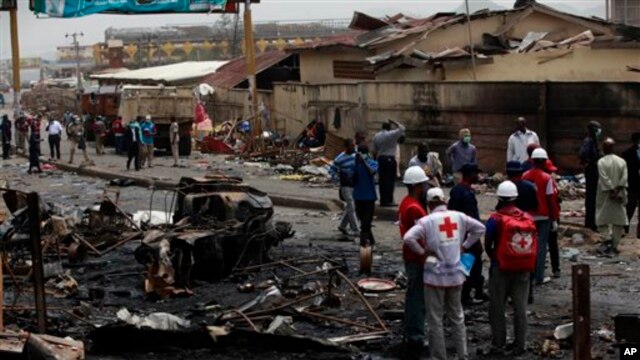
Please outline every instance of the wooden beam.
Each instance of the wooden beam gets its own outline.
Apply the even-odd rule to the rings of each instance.
[[[572,265],[572,283],[573,305],[574,340],[573,341],[573,359],[578,360],[590,360],[591,358],[590,300],[590,270],[589,265]]]

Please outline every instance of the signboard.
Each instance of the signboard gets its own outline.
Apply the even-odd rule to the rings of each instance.
[[[237,12],[237,3],[225,0],[30,0],[30,7],[33,12],[37,14],[44,14],[54,17],[69,18],[101,13],[136,14],[171,13],[191,13],[214,12]]]

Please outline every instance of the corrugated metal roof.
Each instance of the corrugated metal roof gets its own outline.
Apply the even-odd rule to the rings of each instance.
[[[246,78],[246,66],[245,57],[243,56],[230,61],[225,65],[221,67],[213,74],[206,77],[203,82],[215,87],[232,88],[243,82]],[[267,52],[256,54],[256,73],[259,73],[286,59],[293,55],[278,51],[269,51]]]
[[[124,82],[128,81],[137,82],[150,81],[160,83],[169,83],[202,78],[217,71],[221,67],[227,63],[227,61],[189,61],[169,65],[159,66],[127,71],[111,74],[92,75],[90,78],[100,80],[112,80]]]

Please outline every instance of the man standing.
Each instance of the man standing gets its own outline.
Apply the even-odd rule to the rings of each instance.
[[[536,191],[538,203],[538,209],[533,213],[538,235],[538,253],[535,272],[535,285],[541,285],[545,280],[545,266],[548,242],[550,231],[556,231],[558,226],[557,220],[554,216],[554,207],[553,201],[554,187],[553,180],[550,175],[546,173],[546,164],[548,157],[546,150],[539,148],[533,151],[532,157],[534,164],[534,168],[528,171],[523,175],[523,179],[530,181],[536,186]]]
[[[63,130],[62,126],[56,118],[52,116],[49,120],[49,122],[47,126],[48,138],[51,160],[55,159],[60,160],[61,157],[60,152],[60,146],[61,138]]]
[[[584,171],[586,183],[586,188],[585,207],[586,211],[585,218],[585,227],[597,232],[597,227],[595,222],[596,204],[596,196],[598,184],[598,174],[597,163],[602,154],[598,146],[598,142],[602,135],[602,129],[600,124],[595,121],[591,121],[588,126],[588,135],[583,141],[579,154],[581,160],[581,164],[585,167]]]
[[[119,115],[111,124],[111,130],[114,134],[115,146],[115,151],[116,155],[120,155],[124,153],[125,143],[125,135],[126,131],[122,123],[122,119]]]
[[[2,142],[2,149],[3,153],[2,156],[5,160],[10,158],[11,144],[12,128],[12,124],[9,119],[8,115],[4,114],[0,120],[0,134]]]
[[[29,122],[24,112],[20,112],[20,114],[16,120],[14,125],[16,132],[16,150],[22,152],[20,153],[25,154],[27,150],[26,146],[27,144],[27,139],[29,127]]]
[[[556,225],[555,229],[551,229],[548,240],[548,246],[552,269],[552,276],[559,279],[561,271],[560,268],[559,255],[558,228]],[[551,160],[547,160],[545,164],[545,170],[551,177],[553,184],[553,188],[552,203],[553,207],[551,211],[554,219],[557,219],[559,225],[560,214],[561,210],[560,205],[561,200],[557,183],[555,179],[555,174],[558,170]]]
[[[477,165],[467,164],[460,169],[462,176],[461,182],[453,187],[450,194],[448,209],[461,212],[479,221],[480,219],[478,204],[472,185],[477,183],[480,171]],[[462,291],[462,304],[466,306],[469,305],[475,305],[490,300],[483,290],[484,278],[482,274],[482,257],[483,249],[481,243],[477,241],[468,251],[475,256],[475,261],[471,269],[469,276],[464,283]],[[471,295],[472,288],[475,293],[473,299]]]
[[[104,140],[106,136],[107,131],[106,130],[106,126],[102,116],[97,116],[94,122],[93,127],[94,134],[95,138],[96,150],[96,154],[100,156],[104,154]]]
[[[82,151],[85,163],[89,163],[91,162],[87,151],[86,140],[84,136],[84,126],[82,121],[79,116],[74,116],[72,122],[69,127],[68,137],[70,141],[71,145],[70,150],[70,158],[69,162],[71,165],[74,161],[74,156],[76,148]]]
[[[460,182],[462,175],[460,172],[461,168],[466,164],[477,165],[476,147],[471,144],[471,134],[470,130],[465,128],[459,131],[459,140],[452,144],[446,151],[446,157],[450,160],[454,174],[454,179],[456,183]]]
[[[524,171],[523,164],[517,161],[511,161],[507,163],[506,170],[507,176],[511,182],[515,184],[518,192],[518,196],[515,202],[515,206],[519,209],[531,215],[537,210],[538,206],[536,187],[532,182],[522,179],[522,175]]]
[[[516,185],[510,181],[505,181],[498,186],[497,193],[499,200],[496,208],[497,212],[492,214],[486,225],[485,247],[488,255],[491,260],[489,285],[490,295],[490,302],[489,315],[492,337],[491,351],[490,355],[504,355],[506,340],[505,305],[509,297],[512,301],[514,312],[514,327],[515,339],[513,348],[509,355],[514,358],[526,352],[526,335],[527,329],[526,306],[531,272],[534,271],[537,253],[536,227],[533,217],[515,206],[519,195]]]
[[[354,235],[358,233],[358,224],[356,219],[355,206],[353,195],[354,189],[355,149],[354,139],[346,139],[344,142],[344,151],[335,158],[330,168],[330,173],[334,179],[338,180],[340,185],[339,192],[340,199],[345,202],[345,206],[341,221],[338,230],[345,235]],[[347,229],[347,225],[349,225],[351,232]]]
[[[629,223],[631,223],[636,209],[640,204],[640,133],[633,133],[631,137],[632,144],[628,149],[623,152],[622,156],[627,165],[628,179],[628,190],[627,215]],[[640,224],[636,231],[636,238],[640,238]],[[628,234],[630,230],[628,225],[625,230]]]
[[[375,210],[375,203],[377,199],[375,188],[375,176],[378,170],[378,165],[376,161],[370,158],[367,145],[363,144],[359,146],[358,151],[355,156],[354,179],[354,187],[353,196],[355,203],[356,214],[360,222],[361,227],[360,232],[360,243],[361,247],[372,246],[376,243],[372,231],[372,223]]]
[[[519,117],[516,123],[517,128],[515,132],[511,134],[508,140],[507,161],[513,161],[524,162],[528,160],[529,156],[527,152],[527,147],[532,144],[539,144],[539,139],[537,134],[533,131],[527,128],[527,123],[525,117]]]
[[[402,252],[408,281],[406,290],[404,319],[406,352],[407,357],[416,359],[420,357],[424,341],[425,331],[424,327],[425,315],[423,272],[425,257],[414,254],[407,245],[403,244]],[[400,203],[398,216],[401,237],[422,218],[427,215],[426,210],[426,183],[429,179],[422,168],[418,166],[408,167],[404,175],[403,182],[407,187],[408,194]],[[424,242],[420,242],[420,246],[424,246]]]
[[[171,117],[171,123],[169,131],[170,133],[170,138],[171,150],[174,162],[173,167],[178,167],[179,153],[179,143],[180,139],[179,130],[179,126],[175,117]]]
[[[484,235],[485,228],[482,223],[462,213],[448,210],[446,206],[446,199],[441,188],[431,188],[427,194],[427,199],[430,215],[423,218],[404,235],[404,242],[417,256],[427,256],[423,272],[425,287],[426,319],[431,359],[442,360],[447,358],[443,326],[443,318],[444,312],[453,328],[452,334],[459,359],[466,359],[468,355],[463,311],[461,301],[462,286],[465,277],[460,259],[462,252],[470,248]]]
[[[417,148],[417,154],[408,162],[408,167],[417,166],[421,167],[429,178],[430,180],[429,184],[435,187],[439,187],[442,180],[442,170],[443,172],[442,164],[439,159],[439,154],[436,152],[429,152],[429,148],[426,142],[421,142]]]
[[[139,155],[140,155],[140,141],[141,135],[140,126],[136,118],[129,123],[125,137],[126,135],[128,154],[128,159],[126,165],[128,171],[130,169],[131,161],[134,160],[134,167],[136,171],[139,171],[141,167]]]
[[[375,135],[373,139],[373,150],[374,156],[377,160],[379,165],[379,181],[380,203],[381,207],[388,207],[395,206],[394,201],[394,191],[397,172],[397,166],[396,157],[398,140],[405,134],[406,129],[402,124],[390,119],[382,125],[382,130]],[[392,130],[392,124],[398,127]]]
[[[148,163],[148,167],[151,168],[152,166],[154,147],[154,137],[156,133],[156,127],[150,115],[147,115],[144,121],[140,125],[141,133],[142,135],[140,141],[142,148],[141,165],[139,166],[143,167],[146,161]]]
[[[613,153],[615,142],[612,138],[606,138],[603,143],[603,151],[604,155],[597,163],[599,177],[596,201],[596,224],[600,233],[604,240],[603,245],[598,251],[602,254],[607,255],[616,255],[619,253],[618,248],[625,226],[629,224],[626,212],[625,206],[627,202],[627,194],[628,180],[627,165],[624,160]]]

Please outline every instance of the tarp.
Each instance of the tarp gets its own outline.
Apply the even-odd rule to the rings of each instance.
[[[70,18],[106,12],[130,14],[159,13],[177,12],[180,13],[201,12],[216,11],[224,10],[228,0],[33,0],[33,12],[37,14],[44,14],[54,17]]]

